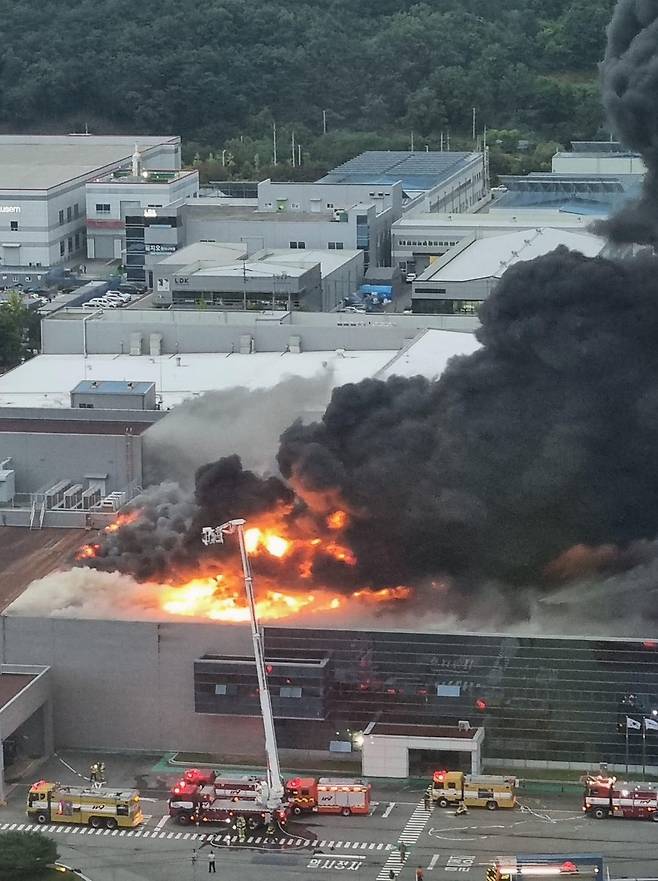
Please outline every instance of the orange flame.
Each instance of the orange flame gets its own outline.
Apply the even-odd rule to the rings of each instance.
[[[75,560],[81,560],[90,559],[96,557],[100,548],[100,544],[87,544],[82,547],[75,555]]]
[[[326,523],[327,527],[332,530],[339,530],[343,529],[348,525],[349,519],[347,513],[342,510],[337,510],[326,517]]]
[[[121,527],[134,522],[138,519],[141,513],[139,509],[136,509],[132,511],[118,514],[116,520],[112,523],[105,527],[104,531],[108,533],[117,532]]]

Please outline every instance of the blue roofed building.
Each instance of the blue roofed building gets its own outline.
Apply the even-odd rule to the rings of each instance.
[[[378,189],[400,182],[403,190],[403,211],[438,212],[463,212],[477,210],[490,198],[488,164],[486,155],[481,152],[437,151],[367,151],[328,172],[318,183],[327,184],[366,184],[372,187],[371,197],[376,198]]]

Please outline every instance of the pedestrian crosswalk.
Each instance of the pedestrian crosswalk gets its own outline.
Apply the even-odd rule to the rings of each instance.
[[[377,877],[377,881],[386,881],[389,877],[392,869],[396,878],[404,864],[406,857],[406,851],[408,847],[417,843],[432,813],[425,808],[425,800],[418,805],[405,825],[395,848],[390,850],[388,856]]]
[[[215,839],[217,844],[227,846],[239,843],[238,835],[221,834],[217,832],[167,831],[158,825],[152,830],[142,828],[132,829],[94,829],[90,827],[64,824],[50,824],[8,823],[0,823],[0,831],[38,831],[74,835],[100,835],[110,837],[161,840],[209,841]],[[279,844],[288,848],[307,848],[332,851],[342,849],[361,851],[389,851],[394,846],[389,843],[377,842],[313,839],[292,836],[278,839]],[[258,846],[266,842],[263,836],[251,835],[245,840],[244,845]]]

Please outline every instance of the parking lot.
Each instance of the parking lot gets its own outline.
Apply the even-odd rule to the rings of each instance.
[[[375,782],[370,816],[311,815],[291,819],[275,843],[256,830],[242,845],[226,829],[177,826],[167,814],[165,778],[149,772],[149,760],[108,759],[108,783],[119,786],[141,785],[145,823],[137,829],[96,829],[60,824],[37,827],[28,821],[24,812],[27,783],[15,786],[7,808],[0,809],[0,830],[37,828],[57,841],[62,861],[79,868],[96,881],[176,881],[208,873],[208,854],[215,852],[219,876],[244,879],[331,878],[348,873],[373,881],[389,880],[391,870],[400,881],[412,880],[419,865],[427,877],[442,881],[447,878],[481,879],[495,857],[535,853],[573,854],[596,853],[606,857],[610,877],[650,878],[655,874],[658,852],[655,846],[657,824],[627,820],[593,820],[583,815],[577,796],[526,799],[514,810],[491,811],[471,809],[467,816],[456,817],[453,808],[426,810],[418,785],[389,781]],[[38,772],[42,777],[72,784],[80,781],[75,774],[55,759]],[[80,757],[68,757],[72,768],[83,767]],[[398,847],[403,841],[407,857],[403,862]]]

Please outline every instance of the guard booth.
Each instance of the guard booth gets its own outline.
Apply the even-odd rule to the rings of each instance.
[[[465,763],[467,772],[478,775],[481,768],[481,750],[484,739],[484,728],[471,728],[467,721],[454,726],[372,723],[365,729],[362,750],[362,774],[367,777],[389,777],[406,778],[410,776],[426,776],[426,769],[413,769],[414,752],[426,756],[428,765],[458,767]]]
[[[15,765],[19,767],[34,759],[51,755],[53,751],[53,734],[50,668],[41,666],[0,665],[0,804],[6,802],[7,790],[6,778],[8,769]]]

